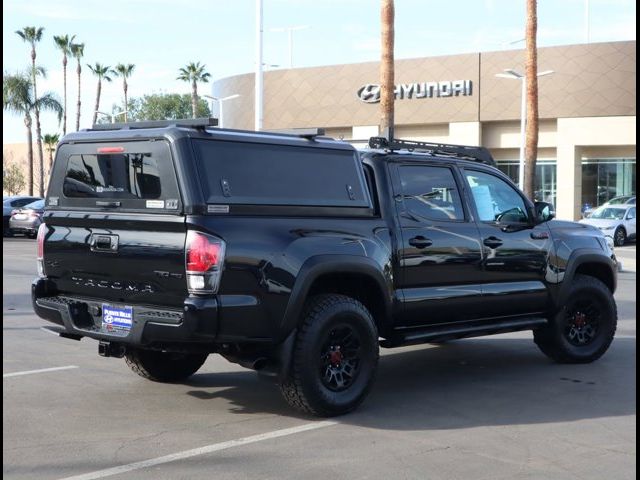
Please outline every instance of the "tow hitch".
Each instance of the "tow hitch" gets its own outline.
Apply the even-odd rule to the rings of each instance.
[[[111,357],[120,358],[124,357],[126,350],[122,344],[100,341],[98,351],[99,355],[105,357]]]

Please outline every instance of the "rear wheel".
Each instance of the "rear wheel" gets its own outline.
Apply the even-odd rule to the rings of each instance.
[[[615,232],[614,235],[614,242],[615,246],[622,246],[626,243],[627,237],[627,235],[625,229],[621,227],[618,227]]]
[[[139,349],[127,349],[125,360],[128,366],[136,373],[142,377],[157,382],[173,382],[183,380],[194,374],[203,364],[209,354],[192,353],[194,354],[176,353]]]
[[[343,295],[318,295],[310,300],[305,310],[303,322],[297,334],[293,355],[290,376],[280,385],[284,397],[290,405],[304,412],[326,417],[340,415],[353,410],[364,400],[373,382],[378,361],[378,335],[374,321],[367,309],[359,301]]]
[[[617,324],[617,313],[615,301],[611,292],[604,283],[594,277],[577,274],[573,281],[566,303],[557,313],[548,325],[540,329],[534,331],[534,340],[543,353],[559,363],[589,363],[601,357],[609,347],[613,339]]]

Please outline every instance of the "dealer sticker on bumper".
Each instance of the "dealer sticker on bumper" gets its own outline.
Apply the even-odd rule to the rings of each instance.
[[[131,329],[133,321],[133,308],[130,306],[125,306],[121,307],[104,304],[102,306],[102,329],[108,331],[128,331]]]

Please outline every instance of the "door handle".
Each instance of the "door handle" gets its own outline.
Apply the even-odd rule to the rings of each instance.
[[[434,243],[429,239],[423,236],[418,236],[411,238],[408,243],[412,246],[417,247],[415,248],[422,249],[430,246]]]
[[[500,247],[503,243],[503,241],[496,237],[492,236],[487,238],[483,241],[484,245],[493,249]]]
[[[549,233],[545,231],[540,231],[538,232],[531,232],[530,237],[533,239],[549,239]]]

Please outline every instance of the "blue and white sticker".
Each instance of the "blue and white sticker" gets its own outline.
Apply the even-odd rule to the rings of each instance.
[[[130,330],[133,322],[133,308],[130,306],[119,307],[106,304],[103,304],[102,309],[102,327],[108,331],[119,330]]]

